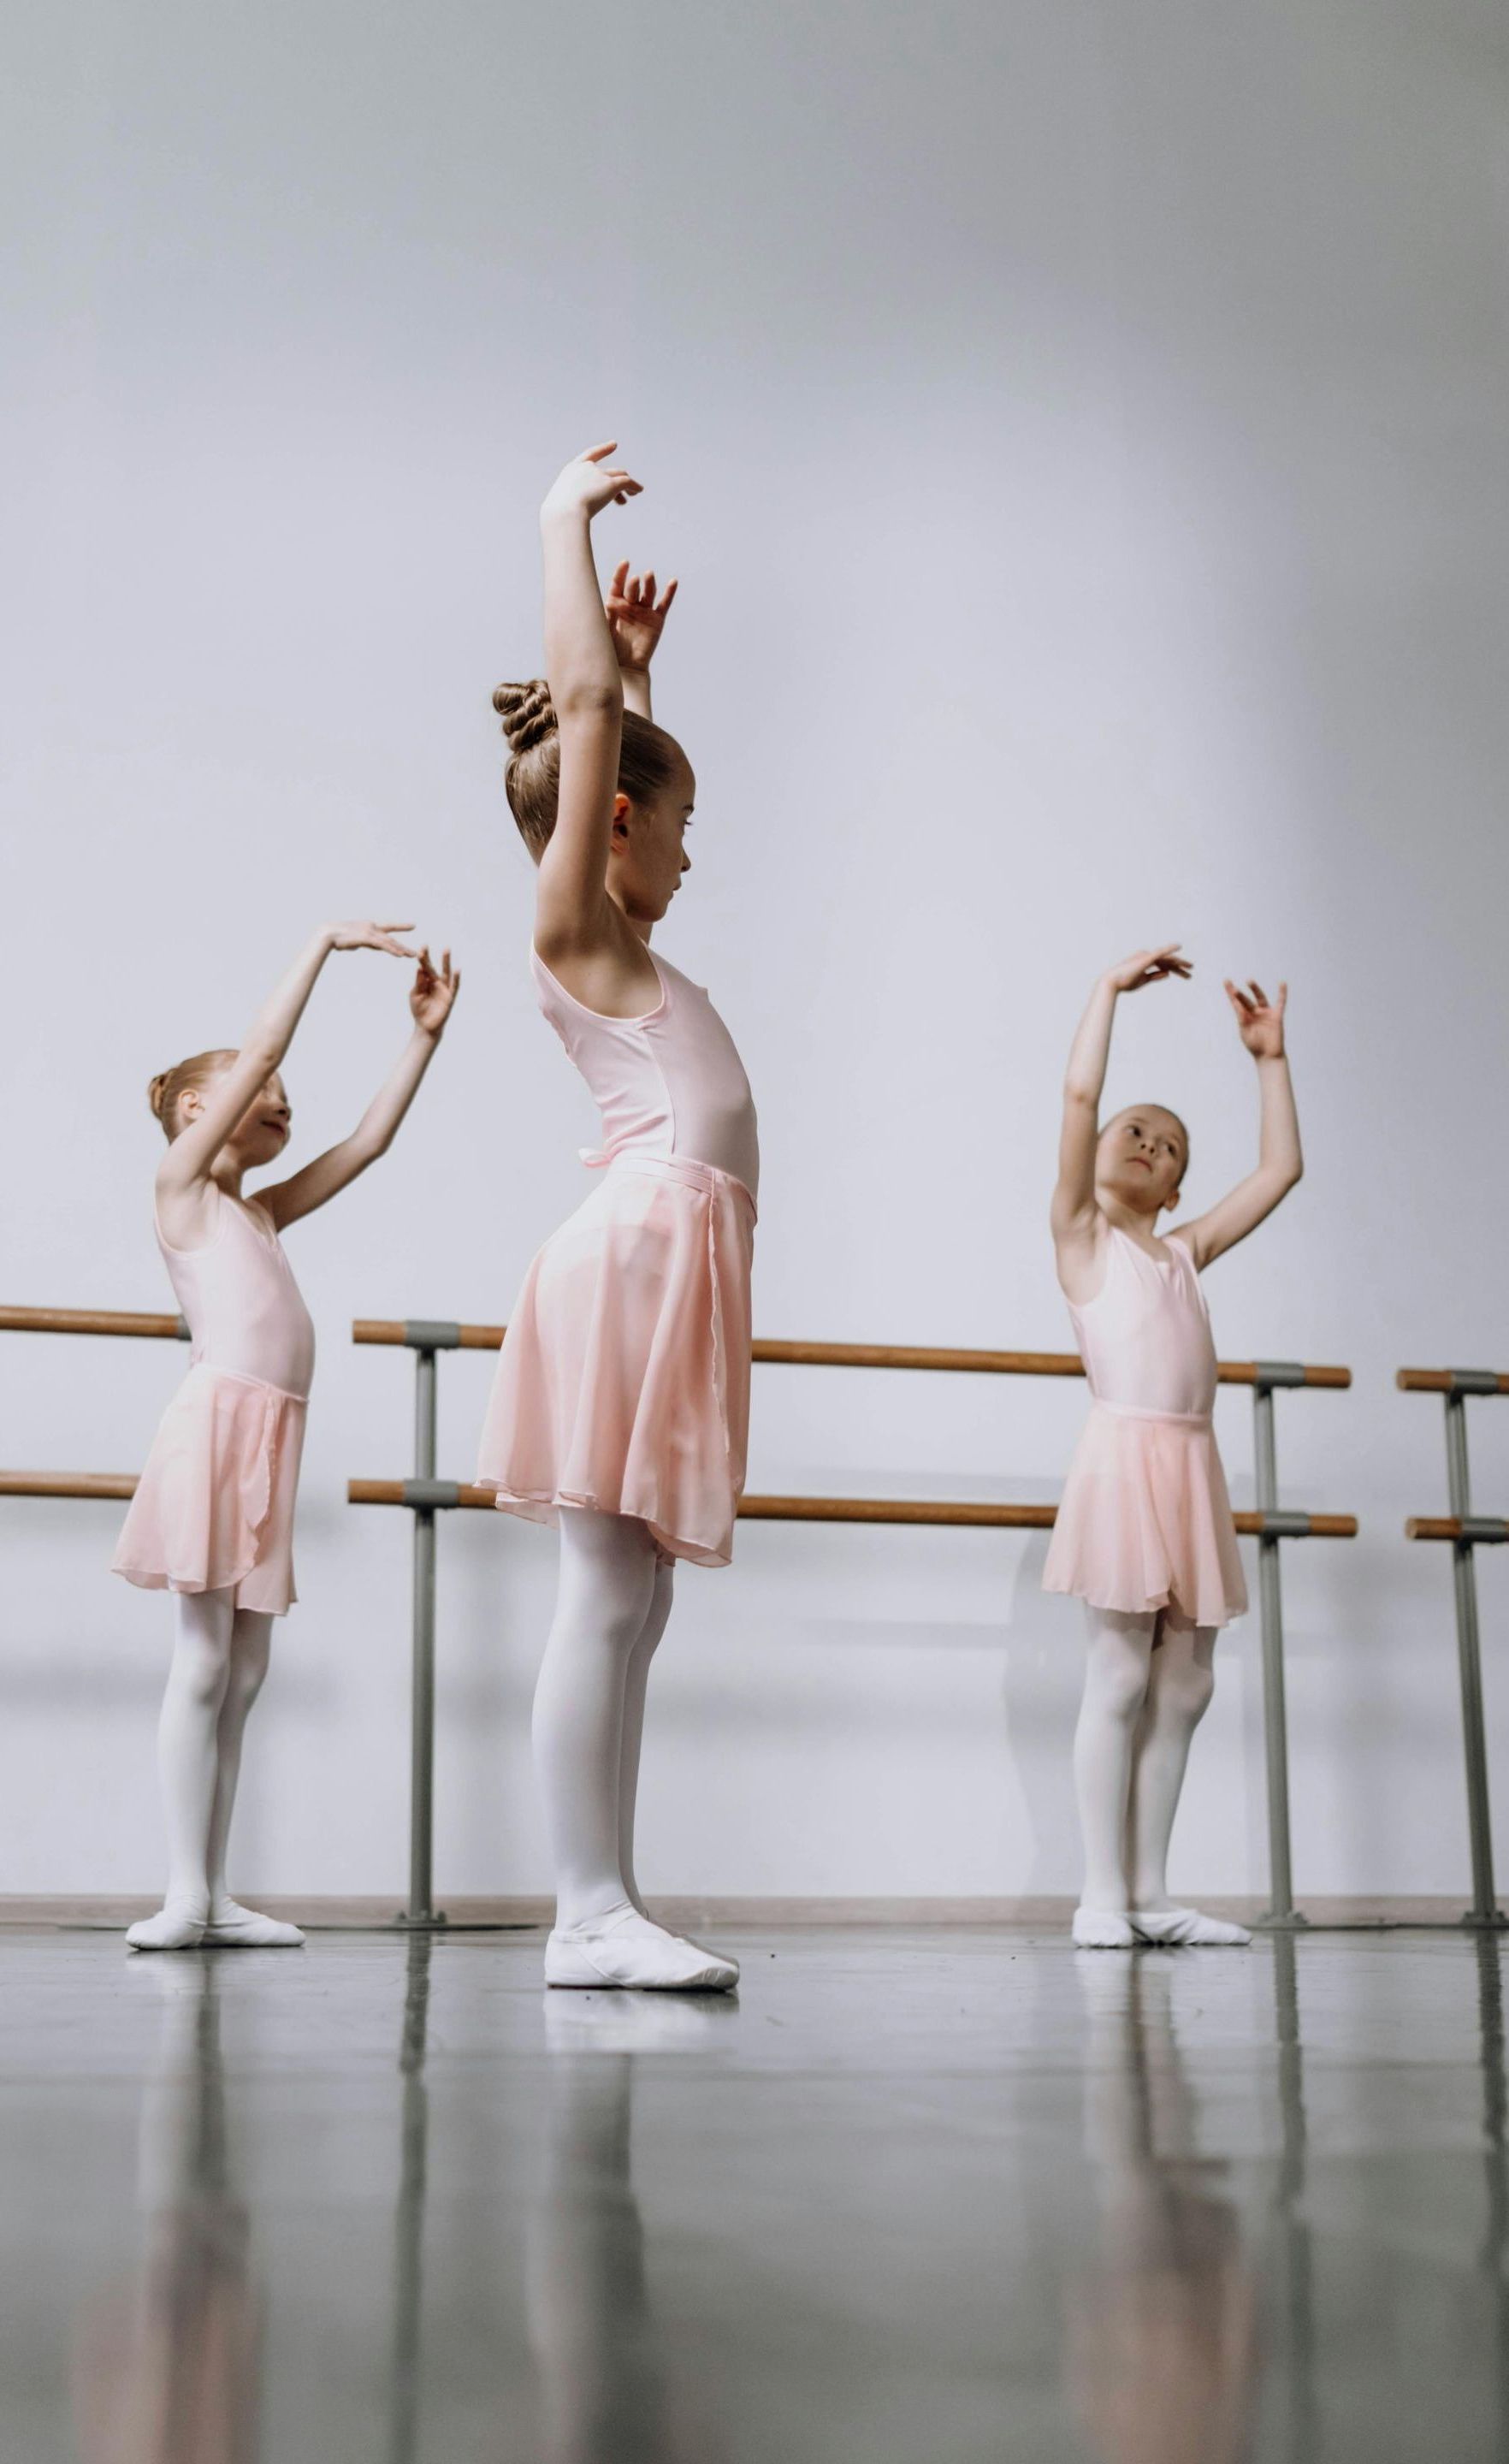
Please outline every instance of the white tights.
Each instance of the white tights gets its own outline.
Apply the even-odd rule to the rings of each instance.
[[[1169,1908],[1167,1877],[1169,1846],[1192,1735],[1213,1696],[1215,1628],[1194,1628],[1166,1612],[1128,1616],[1089,1608],[1085,1685],[1074,1743],[1074,1769],[1084,1852],[1083,1908],[1107,1912]]]
[[[159,1725],[158,1751],[168,1843],[167,1904],[196,1905],[208,1914],[213,1903],[226,1901],[226,1851],[240,1766],[245,1723],[268,1672],[273,1619],[269,1615],[235,1609],[230,1591],[176,1595],[177,1637]]]
[[[632,1518],[570,1507],[559,1515],[560,1560],[558,1602],[534,1701],[533,1742],[556,1874],[558,1927],[578,1927],[628,1904],[644,1913],[634,1874],[633,1833],[646,1688],[651,1660],[664,1633],[672,1603],[673,1568],[660,1558],[646,1525]]]
[[[226,1886],[226,1857],[247,1717],[269,1670],[272,1616],[236,1608],[232,1590],[175,1595],[176,1638],[158,1729],[158,1755],[168,1851],[168,1880],[162,1914],[129,1929],[128,1939],[135,1948],[193,1947],[208,1928],[219,1939],[264,1945],[300,1942],[298,1930],[240,1909]]]

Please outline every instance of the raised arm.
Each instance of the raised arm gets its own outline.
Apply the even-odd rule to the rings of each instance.
[[[1100,1111],[1117,1002],[1120,996],[1170,977],[1187,978],[1192,971],[1176,943],[1138,952],[1105,972],[1094,987],[1072,1044],[1064,1082],[1058,1177],[1049,1214],[1061,1280],[1071,1285],[1093,1263],[1101,1224],[1094,1191]]]
[[[678,582],[672,578],[657,603],[655,575],[652,569],[642,576],[632,575],[626,559],[615,570],[605,600],[605,613],[623,684],[625,707],[647,721],[652,719],[650,665],[678,588]]]
[[[624,692],[592,554],[591,522],[598,511],[641,491],[625,470],[609,462],[614,445],[596,447],[567,465],[547,495],[541,510],[546,672],[558,727],[559,763],[557,820],[538,870],[536,943],[547,965],[559,957],[594,955],[616,940],[618,930],[605,885],[619,768]]]
[[[159,1208],[169,1239],[177,1239],[168,1213],[191,1215],[224,1144],[270,1076],[279,1067],[325,960],[333,951],[373,947],[404,957],[416,955],[396,937],[410,926],[361,922],[320,927],[281,979],[252,1023],[230,1067],[210,1085],[195,1111],[170,1144],[159,1168],[156,1184]],[[189,1224],[189,1245],[195,1233]]]
[[[1280,983],[1277,1002],[1272,1003],[1255,981],[1244,992],[1229,980],[1225,984],[1243,1044],[1257,1061],[1259,1090],[1259,1155],[1258,1166],[1211,1209],[1170,1234],[1188,1243],[1200,1268],[1249,1235],[1278,1205],[1301,1177],[1303,1166],[1296,1107],[1285,1048],[1284,1023],[1288,987]]]
[[[427,949],[422,951],[409,999],[414,1029],[398,1062],[352,1133],[284,1181],[255,1193],[279,1230],[328,1201],[389,1149],[438,1046],[460,985],[460,970],[452,970],[449,951],[445,952],[439,971],[433,968]]]

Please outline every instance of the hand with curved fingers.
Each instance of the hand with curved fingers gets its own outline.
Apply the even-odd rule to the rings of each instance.
[[[547,493],[541,508],[542,516],[582,511],[589,520],[610,503],[623,504],[642,492],[642,484],[633,478],[625,468],[609,460],[617,450],[617,440],[610,440],[589,449],[566,464]]]
[[[1192,964],[1179,955],[1183,945],[1176,942],[1136,952],[1107,971],[1105,980],[1118,994],[1129,993],[1166,979],[1189,979],[1192,972]]]
[[[640,576],[631,573],[628,560],[622,561],[616,568],[604,599],[609,630],[620,668],[626,671],[647,670],[657,648],[679,585],[676,579],[670,579],[657,602],[655,574],[652,569]]]
[[[316,1157],[288,1179],[258,1192],[259,1200],[279,1231],[330,1200],[388,1150],[408,1111],[436,1049],[459,990],[461,971],[452,968],[450,952],[445,951],[437,970],[426,945],[417,952],[401,952],[416,959],[416,974],[407,998],[415,1027],[403,1053],[364,1112],[354,1133]],[[374,938],[339,940],[336,947],[399,947],[392,937],[407,926],[347,926],[340,932]]]
[[[338,952],[371,947],[405,958],[417,959],[419,953],[396,936],[413,930],[412,923],[379,923],[367,921],[355,921],[330,926],[331,947]]]
[[[1284,1017],[1287,1001],[1287,984],[1279,983],[1277,1001],[1271,1002],[1257,980],[1249,979],[1245,991],[1228,979],[1223,986],[1230,1000],[1244,1046],[1258,1059],[1279,1059],[1284,1057]]]
[[[433,967],[427,945],[420,951],[415,979],[409,994],[409,1005],[417,1028],[437,1041],[443,1031],[460,988],[461,976],[459,968],[452,970],[450,951],[444,951],[439,969]]]
[[[1174,1229],[1188,1242],[1197,1265],[1202,1267],[1242,1240],[1265,1219],[1302,1177],[1303,1163],[1298,1116],[1283,1032],[1288,987],[1280,983],[1277,1001],[1270,1001],[1260,985],[1250,979],[1245,991],[1228,979],[1225,985],[1244,1045],[1258,1064],[1259,1113],[1258,1159],[1254,1170],[1199,1218]]]

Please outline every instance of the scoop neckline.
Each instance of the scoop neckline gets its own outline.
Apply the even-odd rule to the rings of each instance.
[[[217,1248],[223,1239],[225,1224],[223,1212],[217,1223],[217,1229],[211,1241],[192,1248],[185,1248],[168,1241],[163,1229],[159,1211],[154,1200],[154,1226],[162,1246],[171,1254],[186,1258],[203,1256]],[[280,1245],[276,1232],[263,1209],[264,1230],[253,1226],[253,1236],[269,1248],[277,1249]],[[222,1188],[218,1192],[222,1209],[228,1204],[247,1212],[261,1205],[256,1199],[236,1199]]]
[[[1171,1236],[1162,1236],[1163,1255],[1159,1256],[1137,1242],[1120,1226],[1112,1223],[1109,1228],[1130,1246],[1160,1269],[1170,1267],[1174,1265],[1174,1243]]]

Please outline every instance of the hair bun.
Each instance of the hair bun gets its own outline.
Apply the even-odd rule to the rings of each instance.
[[[558,722],[547,681],[537,677],[525,682],[500,684],[492,694],[493,709],[500,715],[512,755],[521,756],[558,733]]]
[[[147,1093],[148,1102],[153,1114],[160,1121],[163,1117],[164,1097],[170,1072],[162,1072],[154,1076],[149,1083]]]

